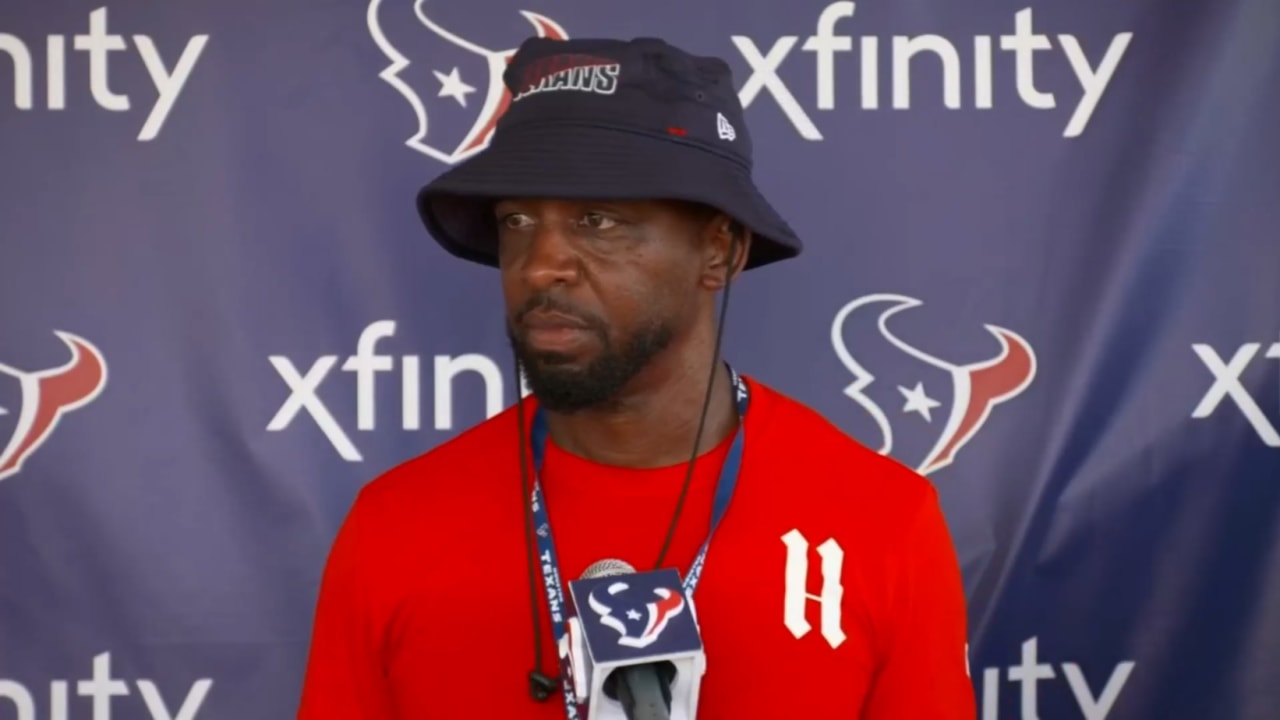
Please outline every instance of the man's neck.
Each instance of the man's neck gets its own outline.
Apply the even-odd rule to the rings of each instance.
[[[684,463],[689,460],[704,401],[710,367],[697,363],[672,369],[654,368],[654,377],[643,378],[644,389],[627,395],[607,409],[589,410],[567,415],[548,413],[549,432],[555,443],[568,452],[605,465],[634,468],[652,468]],[[711,399],[697,453],[702,454],[719,444],[736,428],[738,422],[729,372],[723,363],[717,363]]]

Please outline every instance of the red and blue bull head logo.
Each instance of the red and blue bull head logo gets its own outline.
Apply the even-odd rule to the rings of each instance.
[[[433,15],[429,0],[370,0],[366,19],[370,35],[391,63],[378,76],[394,88],[410,106],[416,119],[416,129],[404,144],[449,166],[467,159],[487,147],[498,122],[512,102],[512,95],[502,79],[522,37],[509,40],[509,49],[493,50],[443,26]],[[520,11],[538,37],[563,40],[569,36],[557,22],[536,12]]]
[[[70,359],[64,364],[54,368],[36,371],[25,371],[0,363],[0,382],[8,386],[0,392],[0,482],[22,470],[24,464],[50,437],[64,415],[89,403],[99,395],[106,383],[107,367],[103,356],[92,343],[74,334],[58,331],[57,335],[70,351]]]
[[[647,593],[641,589],[633,590],[626,581],[617,581],[591,592],[588,597],[588,604],[598,617],[600,623],[618,633],[617,644],[633,648],[645,648],[658,640],[671,619],[681,613],[686,608],[683,596],[675,589],[664,587],[649,588]]]
[[[884,293],[862,296],[850,302],[837,313],[830,332],[835,352],[854,378],[843,393],[867,413],[873,426],[856,433],[882,454],[891,455],[925,476],[950,465],[988,420],[995,408],[1024,392],[1036,374],[1036,356],[1030,344],[1018,333],[993,325],[984,326],[994,343],[987,342],[994,351],[981,360],[964,364],[944,360],[904,340],[889,326],[892,319],[898,326],[910,324],[896,315],[923,305],[919,299],[901,295]]]

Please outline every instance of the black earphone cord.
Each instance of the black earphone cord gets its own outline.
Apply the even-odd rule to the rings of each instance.
[[[519,452],[521,465],[527,563],[533,631],[534,668],[529,675],[529,690],[535,700],[543,701],[550,697],[559,681],[558,676],[551,676],[544,673],[536,552],[533,537],[530,478],[526,444],[527,438],[522,400],[519,363],[517,358],[515,365],[517,404],[517,423],[520,436]],[[731,225],[731,240],[729,260],[709,379],[691,456],[672,519],[654,568],[661,568],[672,543],[691,484],[698,450],[706,421],[719,360],[733,270],[736,264],[742,229]]]

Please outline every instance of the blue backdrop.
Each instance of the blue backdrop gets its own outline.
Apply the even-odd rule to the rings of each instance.
[[[412,199],[423,182],[486,144],[506,55],[526,36],[655,36],[731,62],[758,149],[757,178],[808,244],[801,259],[751,273],[733,295],[726,351],[738,367],[813,406],[858,438],[924,473],[938,486],[960,554],[970,603],[972,674],[983,719],[1275,718],[1280,702],[1280,31],[1277,0],[1066,0],[703,2],[356,0],[4,1],[0,22],[0,720],[132,720],[280,720],[295,712],[318,579],[329,542],[361,483],[514,402],[495,273],[450,259],[423,232]]]

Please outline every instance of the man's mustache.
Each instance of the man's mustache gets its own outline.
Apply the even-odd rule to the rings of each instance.
[[[514,325],[522,325],[525,317],[530,312],[537,311],[552,312],[570,317],[582,322],[588,327],[595,330],[600,330],[604,329],[604,323],[596,316],[586,313],[563,301],[549,294],[540,294],[530,298],[518,308],[513,318]]]

